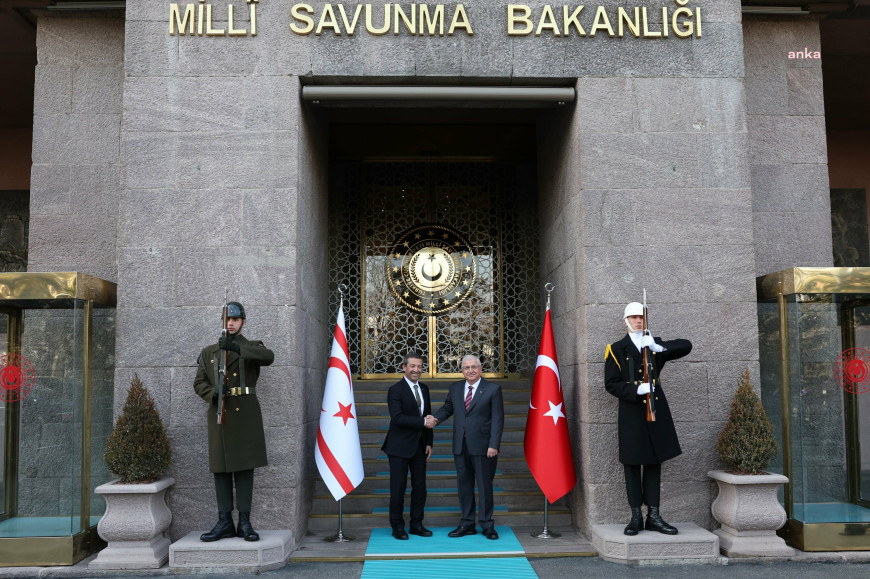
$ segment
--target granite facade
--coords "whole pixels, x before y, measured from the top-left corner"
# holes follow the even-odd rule
[[[321,110],[299,101],[304,82],[347,84],[573,85],[578,98],[572,106],[540,112],[537,125],[541,281],[554,282],[553,317],[579,482],[571,498],[576,526],[624,522],[627,509],[615,445],[616,400],[603,391],[603,347],[622,336],[621,309],[647,289],[655,334],[693,339],[694,353],[666,369],[665,382],[685,454],[664,466],[664,512],[668,519],[711,527],[710,507],[715,491],[705,472],[720,465],[713,446],[742,369],[759,370],[754,276],[794,265],[830,265],[830,232],[820,68],[784,62],[783,50],[818,32],[816,22],[742,22],[738,0],[691,2],[704,12],[702,37],[653,39],[506,35],[505,5],[489,0],[464,4],[476,34],[444,36],[346,34],[296,35],[289,30],[291,1],[280,0],[259,5],[257,37],[170,36],[168,2],[142,0],[128,4],[125,18],[42,16],[40,22],[31,203],[30,270],[78,269],[118,282],[115,409],[135,371],[155,394],[174,446],[171,537],[211,526],[215,510],[211,477],[206,469],[205,406],[191,388],[199,348],[217,340],[224,287],[248,308],[248,334],[276,351],[276,361],[259,378],[270,465],[255,474],[254,521],[259,528],[289,528],[302,537],[313,492],[313,446],[327,359],[327,221],[328,119]],[[249,28],[247,3],[234,0],[239,26]],[[652,9],[651,23],[659,22],[662,2],[637,2]],[[623,3],[602,0],[608,11]],[[538,15],[544,2],[529,4]]]

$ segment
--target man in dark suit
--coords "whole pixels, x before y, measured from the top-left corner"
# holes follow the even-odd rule
[[[498,539],[498,534],[494,527],[493,480],[497,466],[497,457],[504,426],[504,409],[502,392],[500,386],[481,377],[482,365],[477,356],[467,355],[462,360],[461,367],[465,380],[451,384],[444,404],[434,416],[436,424],[454,415],[453,438],[453,452],[457,472],[458,492],[462,516],[459,526],[448,534],[451,538],[476,534],[474,486],[477,482],[479,504],[478,521],[487,539]]]
[[[427,492],[425,479],[426,465],[432,451],[434,420],[425,418],[432,413],[428,386],[418,382],[423,368],[423,358],[416,352],[410,352],[405,356],[402,366],[404,376],[400,381],[389,388],[387,399],[391,419],[389,429],[382,448],[388,454],[390,469],[390,492],[389,517],[393,536],[400,540],[408,540],[408,535],[404,529],[403,506],[409,468],[411,476],[410,533],[429,538],[433,533],[422,525]]]
[[[668,403],[658,377],[665,362],[685,357],[692,350],[692,344],[684,339],[665,341],[645,334],[643,330],[643,305],[634,301],[626,306],[623,320],[629,332],[623,339],[608,346],[605,355],[605,386],[607,391],[619,399],[618,421],[619,461],[623,463],[628,500],[632,516],[623,533],[632,536],[644,528],[641,505],[648,505],[645,529],[676,536],[678,530],[664,521],[659,513],[661,468],[661,463],[682,454]],[[649,347],[654,370],[649,378],[653,383],[643,382],[642,349]],[[648,422],[646,418],[647,394],[654,396],[655,422]]]

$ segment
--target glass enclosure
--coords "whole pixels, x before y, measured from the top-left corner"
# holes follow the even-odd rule
[[[95,487],[111,480],[103,459],[106,438],[112,427],[115,323],[115,284],[77,273],[0,273],[0,415],[3,442],[2,511],[0,515],[0,565],[73,564],[101,545],[94,529],[106,507],[101,498],[93,493]]]
[[[789,518],[785,532],[790,543],[805,551],[836,550],[864,550],[870,548],[870,268],[796,268],[758,278],[758,310],[762,401],[779,437],[781,452],[768,470],[785,474],[790,481],[780,494]]]

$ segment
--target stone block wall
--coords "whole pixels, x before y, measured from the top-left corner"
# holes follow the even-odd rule
[[[793,19],[786,21],[748,19],[743,24],[746,95],[753,205],[753,224],[756,242],[756,276],[796,266],[833,266],[830,203],[821,59],[812,58],[789,58],[789,52],[821,51],[818,20]]]
[[[91,13],[83,17],[55,13],[39,13],[37,25],[37,63],[35,84],[30,209],[28,271],[80,271],[111,281],[117,281],[116,250],[120,162],[120,139],[124,66],[124,20],[116,14]]]
[[[293,529],[299,540],[305,528],[313,485],[313,450],[328,353],[325,330],[332,322],[326,320],[326,130],[317,114],[300,106],[300,69],[273,66],[272,58],[281,59],[276,36],[287,37],[286,30],[268,32],[268,17],[256,38],[181,37],[168,35],[168,3],[140,2],[128,6],[122,142],[124,165],[118,239],[119,283],[117,394],[135,370],[158,394],[158,405],[167,420],[175,457],[171,474],[178,481],[168,498],[174,514],[171,537],[213,526],[216,510],[213,479],[207,468],[206,405],[192,390],[199,349],[218,340],[224,291],[245,305],[248,318],[245,336],[261,340],[275,352],[275,363],[261,371],[257,389],[264,415],[269,466],[256,471],[252,519],[258,529]],[[238,3],[238,13],[248,14],[244,3]]]

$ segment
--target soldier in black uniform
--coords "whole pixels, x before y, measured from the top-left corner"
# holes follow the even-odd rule
[[[624,530],[625,535],[637,535],[644,526],[641,505],[647,504],[646,530],[652,530],[671,535],[677,534],[678,530],[664,521],[659,514],[660,495],[661,463],[678,456],[681,452],[669,406],[660,382],[656,379],[653,384],[643,382],[642,348],[649,346],[655,368],[654,376],[658,377],[665,362],[685,357],[692,350],[692,344],[683,338],[666,342],[643,333],[643,305],[637,302],[627,304],[624,313],[624,321],[629,333],[621,340],[607,346],[605,357],[605,384],[607,391],[619,399],[618,423],[619,449],[619,461],[623,463],[628,500],[631,510],[631,520]],[[646,421],[646,396],[650,392],[655,398],[656,421]]]
[[[207,415],[210,471],[214,474],[219,516],[218,522],[210,532],[201,535],[201,540],[207,542],[237,536],[248,541],[259,541],[259,536],[252,527],[250,520],[254,468],[267,465],[265,438],[260,406],[256,396],[256,386],[261,366],[268,366],[274,362],[274,353],[263,345],[262,341],[250,341],[241,334],[246,318],[244,307],[238,302],[228,302],[228,332],[216,344],[204,347],[198,359],[198,370],[194,385],[195,392],[209,404]],[[218,370],[224,350],[227,352],[227,380],[225,403],[226,412],[223,424],[217,424],[217,390]],[[237,530],[232,517],[233,505],[233,481],[236,489],[236,506],[239,513]]]

